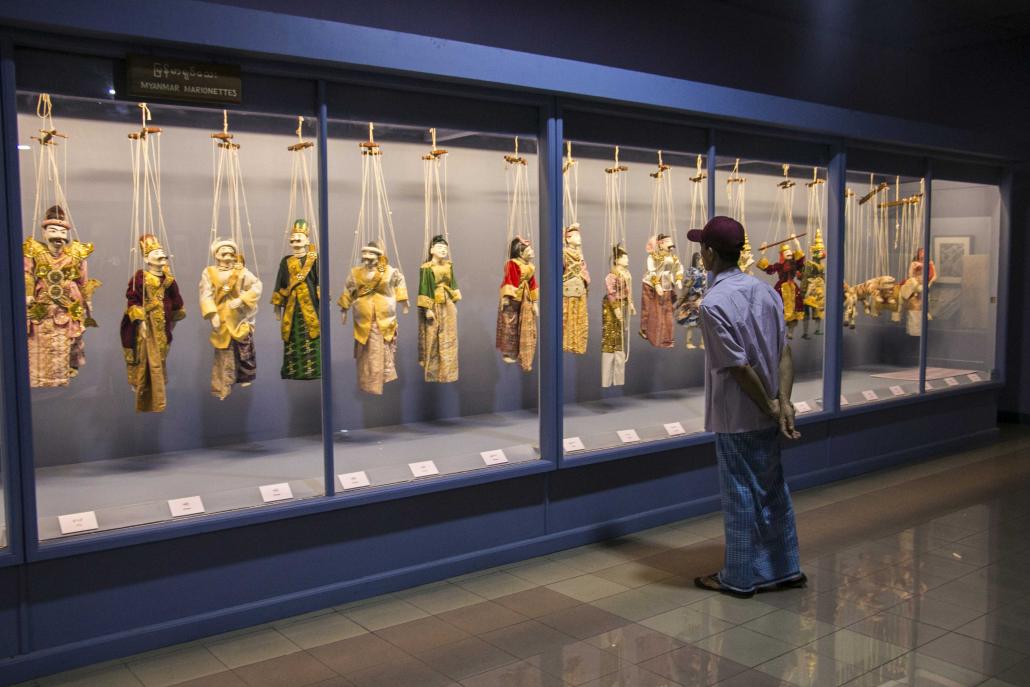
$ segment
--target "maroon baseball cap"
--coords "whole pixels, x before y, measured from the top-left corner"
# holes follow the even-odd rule
[[[687,234],[688,240],[710,246],[715,249],[727,252],[740,251],[745,241],[745,230],[739,222],[729,217],[723,216],[716,216],[709,221],[703,229],[692,229]]]

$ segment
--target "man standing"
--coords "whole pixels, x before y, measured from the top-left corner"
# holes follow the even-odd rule
[[[725,531],[725,565],[720,572],[694,579],[698,587],[746,598],[758,591],[804,586],[807,579],[800,569],[794,512],[781,465],[778,433],[789,439],[799,439],[791,397],[793,370],[781,301],[771,286],[741,272],[737,263],[746,238],[742,224],[726,216],[713,218],[702,230],[689,231],[688,239],[700,243],[702,260],[711,277],[701,310],[701,328],[706,351],[705,429],[715,433]]]

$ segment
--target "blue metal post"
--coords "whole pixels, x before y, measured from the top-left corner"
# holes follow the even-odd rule
[[[560,294],[562,267],[562,193],[562,154],[563,132],[559,106],[555,98],[542,107],[538,144],[540,215],[540,280],[539,393],[540,449],[542,459],[554,462],[561,461],[563,446],[563,399],[562,316]]]
[[[924,213],[922,225],[922,245],[924,253],[922,285],[921,334],[919,344],[919,394],[925,393],[929,329],[928,325],[929,301],[929,266],[930,262],[932,198],[932,180],[933,168],[931,159],[927,159],[925,168],[923,196],[922,200]]]
[[[331,315],[329,294],[330,290],[330,259],[328,179],[328,126],[326,84],[325,80],[318,80],[317,85],[318,143],[318,196],[319,282],[323,296],[319,299],[320,337],[322,433],[324,456],[324,488],[326,497],[335,494],[334,454],[334,427],[331,366]]]
[[[7,460],[4,478],[8,496],[8,531],[12,550],[24,556],[25,547],[36,548],[38,540],[36,515],[35,478],[32,455],[31,392],[28,380],[28,356],[25,342],[27,336],[22,256],[22,228],[18,154],[17,150],[18,138],[14,46],[9,39],[0,44],[0,130],[3,136],[0,147],[3,157],[4,194],[1,199],[0,223],[0,272],[7,273],[0,281],[0,321],[4,321],[6,339],[2,347],[2,360],[4,425],[3,429]],[[23,632],[23,645],[27,639]]]
[[[995,357],[994,368],[995,378],[1003,381],[1007,379],[1006,372],[1008,365],[1008,312],[1010,279],[1011,233],[1011,218],[1014,180],[1014,173],[1011,167],[1005,171],[1000,187],[1001,204],[997,264],[997,291],[995,295]]]
[[[827,196],[826,255],[825,304],[824,323],[825,331],[823,377],[823,410],[834,413],[839,412],[841,389],[841,365],[843,357],[843,283],[845,232],[846,152],[843,145],[837,145],[828,168],[827,185]]]

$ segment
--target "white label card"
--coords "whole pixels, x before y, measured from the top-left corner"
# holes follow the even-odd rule
[[[906,394],[906,393],[903,387],[899,385],[894,385],[889,387],[890,392],[895,396],[902,396]]]
[[[950,387],[956,386],[960,385],[959,384],[958,380],[952,377],[949,377],[944,380],[946,385]]]
[[[875,391],[871,390],[866,390],[862,392],[863,398],[868,401],[874,401],[879,400],[879,398]]]
[[[266,503],[292,499],[293,497],[292,490],[288,482],[273,484],[260,486],[259,488],[263,501]]]
[[[435,475],[439,475],[439,470],[433,461],[422,461],[409,464],[409,468],[415,477],[421,477]]]
[[[623,443],[631,443],[640,441],[640,437],[635,429],[627,429],[623,430],[618,430],[617,435]]]
[[[974,373],[967,375],[967,379],[972,382],[978,382],[983,381],[981,377],[978,373]]]
[[[496,465],[510,462],[502,449],[485,451],[480,453],[485,465]]]
[[[585,445],[580,437],[568,437],[563,439],[563,447],[565,452],[572,452],[585,450]]]
[[[676,436],[686,434],[686,431],[681,422],[665,423],[664,428],[669,436]]]
[[[60,530],[62,534],[68,534],[99,529],[99,527],[95,511],[82,512],[58,516]]]
[[[200,495],[190,497],[168,500],[169,509],[172,517],[180,517],[206,512]]]
[[[808,402],[802,401],[794,404],[795,410],[797,414],[803,414],[808,413],[812,411],[812,407]]]
[[[370,481],[365,471],[358,471],[356,472],[339,474],[338,476],[341,486],[344,490],[370,486]]]
[[[840,397],[840,406],[843,407],[849,405],[849,402],[846,397],[842,394]]]

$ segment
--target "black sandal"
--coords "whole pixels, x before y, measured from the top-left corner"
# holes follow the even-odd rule
[[[697,587],[705,590],[717,592],[738,598],[745,599],[751,598],[755,595],[755,591],[743,592],[726,587],[719,581],[717,573],[695,578],[694,582]]]
[[[793,589],[803,589],[807,587],[808,578],[804,573],[800,573],[798,577],[782,581],[769,586],[759,587],[757,591],[760,592],[781,591]]]

